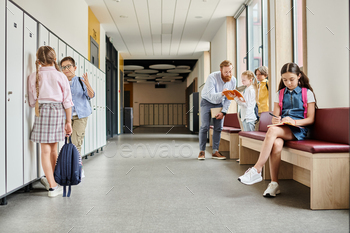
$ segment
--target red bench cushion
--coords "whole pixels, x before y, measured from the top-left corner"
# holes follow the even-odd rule
[[[239,134],[239,136],[242,136],[254,139],[263,141],[265,138],[266,132],[254,131],[241,131]]]
[[[271,125],[272,123],[272,117],[269,113],[271,112],[262,112],[259,120],[260,121],[259,126],[259,131],[262,132],[267,132],[268,128],[267,129],[267,125]]]
[[[241,131],[240,128],[228,127],[224,126],[222,132],[235,133],[239,133]]]
[[[238,120],[237,113],[229,113],[231,114],[226,114],[226,115],[224,119],[224,126],[237,128],[240,129],[240,125]]]
[[[308,139],[307,140],[297,141],[285,141],[284,147],[285,146],[295,149],[312,153],[334,153],[349,152],[350,145],[335,143],[316,140]]]

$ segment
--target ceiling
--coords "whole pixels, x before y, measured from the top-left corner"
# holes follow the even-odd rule
[[[143,60],[153,60],[147,65],[154,64],[165,64],[161,60],[190,60],[196,60],[202,55],[203,51],[210,51],[210,41],[211,41],[225,20],[226,16],[232,16],[244,2],[244,0],[85,0],[103,27],[114,46],[123,58],[125,64],[142,65]],[[180,61],[179,65],[183,65]]]

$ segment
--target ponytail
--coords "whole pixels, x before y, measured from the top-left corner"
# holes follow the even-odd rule
[[[56,70],[60,72],[59,66],[58,65],[56,61],[54,61],[54,65],[56,69]]]

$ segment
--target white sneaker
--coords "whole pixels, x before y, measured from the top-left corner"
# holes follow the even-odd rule
[[[61,194],[63,194],[63,190],[62,186],[58,186],[58,187],[54,189],[52,188],[49,189],[48,196],[51,197],[55,197]]]
[[[84,168],[83,170],[82,168],[81,178],[85,178]]]
[[[50,187],[49,183],[46,177],[42,177],[40,180],[40,183],[44,186],[47,191],[49,191]]]
[[[261,171],[259,174],[256,169],[257,168],[251,167],[253,168],[249,168],[245,173],[245,174],[239,177],[238,180],[244,184],[249,185],[255,184],[256,183],[262,181]]]
[[[277,182],[271,181],[273,182],[270,182],[267,188],[263,194],[264,197],[274,197],[278,194],[280,194],[279,186]]]

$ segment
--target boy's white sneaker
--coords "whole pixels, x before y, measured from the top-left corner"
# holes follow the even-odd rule
[[[279,186],[277,182],[271,181],[273,182],[270,182],[267,188],[263,194],[264,197],[274,197],[278,194],[280,194],[280,191]]]
[[[59,186],[58,187],[54,189],[55,188],[50,188],[48,194],[49,197],[55,197],[61,194],[62,196],[63,194],[63,190],[62,186],[57,185]]]
[[[251,167],[253,168],[249,168],[245,173],[245,174],[239,177],[238,180],[244,184],[249,185],[255,184],[256,183],[262,181],[261,171],[259,174],[256,169],[257,168]]]
[[[50,187],[49,183],[46,177],[42,177],[40,180],[40,183],[44,186],[47,191],[49,191]]]

